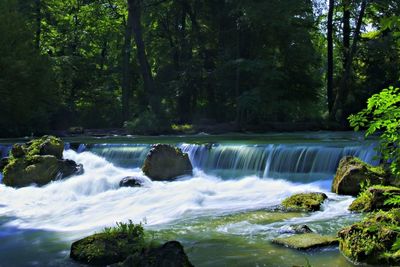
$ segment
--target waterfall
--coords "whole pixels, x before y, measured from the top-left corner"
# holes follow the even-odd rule
[[[277,145],[273,144],[267,145],[198,145],[184,144],[180,146],[184,152],[188,153],[192,163],[196,167],[205,171],[209,171],[221,176],[242,176],[254,174],[262,177],[285,178],[291,178],[291,180],[296,180],[296,176],[313,180],[326,179],[331,178],[335,172],[341,158],[345,156],[355,156],[370,164],[375,165],[379,163],[374,159],[376,153],[373,145],[362,146],[358,145],[350,146],[324,146],[317,144],[298,145],[282,144]]]
[[[206,145],[190,144],[181,144],[177,145],[185,152],[188,153],[191,161],[194,167],[205,172],[225,178],[241,177],[249,175],[255,175],[262,177],[284,178],[294,181],[298,180],[302,182],[332,178],[341,158],[345,156],[355,156],[370,164],[376,165],[378,163],[374,158],[376,154],[373,144],[362,145],[358,144],[340,144],[322,145],[317,143],[315,144],[275,144],[257,145],[204,144]],[[149,144],[95,144],[93,145],[80,145],[77,149],[78,152],[89,151],[108,160],[119,167],[132,168],[140,167],[143,163],[144,159],[151,147]]]

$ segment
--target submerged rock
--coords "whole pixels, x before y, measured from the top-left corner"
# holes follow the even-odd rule
[[[283,234],[284,233],[298,234],[313,233],[313,232],[308,226],[304,224],[305,225],[296,225],[286,226],[282,227],[279,231],[279,233]]]
[[[146,158],[142,167],[144,174],[153,180],[160,181],[171,180],[179,176],[186,175],[192,175],[192,170],[193,168],[187,153],[183,153],[180,149],[169,145],[163,144],[157,144],[152,147]]]
[[[400,209],[393,209],[387,212],[383,211],[378,212],[369,216],[362,221],[354,224],[343,229],[338,233],[339,239],[339,247],[343,254],[351,260],[357,263],[364,263],[380,265],[396,265],[400,264],[400,233],[399,229],[400,225]]]
[[[64,145],[62,140],[52,136],[45,136],[41,138],[33,140],[25,144],[17,144],[13,146],[10,157],[3,161],[7,164],[3,167],[3,177],[2,181],[5,185],[15,187],[22,187],[34,184],[41,186],[55,180],[62,179],[72,175],[83,174],[83,166],[71,160],[63,160],[62,156]]]
[[[388,175],[382,167],[375,167],[368,164],[355,157],[348,156],[343,158],[340,162],[335,176],[333,181],[332,188],[332,192],[343,195],[349,195],[356,196],[360,193],[362,184],[379,185],[385,183]]]
[[[115,265],[122,267],[169,267],[193,267],[186,254],[183,247],[180,242],[174,241],[170,241],[159,247],[155,248],[148,248],[129,256],[122,264]]]
[[[144,183],[143,180],[140,179],[136,177],[131,176],[127,176],[120,181],[119,186],[122,187],[139,187],[143,186]]]
[[[285,199],[282,203],[282,205],[285,209],[293,211],[316,211],[320,210],[320,208],[323,202],[328,198],[326,194],[317,192],[312,192],[314,193],[301,193],[293,195]]]
[[[322,247],[329,246],[337,245],[338,243],[337,238],[330,236],[323,236],[318,234],[312,233],[306,233],[304,234],[293,235],[288,237],[278,238],[272,240],[273,243],[296,249],[303,250]]]
[[[374,186],[369,188],[360,194],[352,203],[349,207],[349,211],[362,212],[367,212],[379,210],[389,210],[396,207],[400,208],[400,205],[390,204],[384,202],[391,198],[395,196],[400,196],[400,188],[391,186]]]

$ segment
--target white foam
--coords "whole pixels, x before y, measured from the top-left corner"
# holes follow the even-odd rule
[[[45,229],[59,231],[82,231],[95,230],[105,226],[114,225],[116,221],[126,221],[130,219],[137,223],[145,221],[148,225],[158,225],[171,222],[187,216],[212,215],[224,214],[228,212],[266,208],[277,205],[286,197],[296,192],[315,191],[327,191],[318,184],[295,184],[287,181],[262,178],[251,176],[240,179],[224,180],[206,174],[195,169],[194,177],[185,177],[173,182],[153,182],[144,176],[140,169],[125,169],[116,167],[100,157],[88,152],[78,154],[69,150],[64,152],[64,156],[84,165],[85,173],[62,181],[57,181],[40,188],[34,186],[18,189],[14,189],[0,184],[0,216],[8,216],[15,219],[8,223],[19,228]],[[347,213],[348,197],[339,197],[329,194],[335,200],[328,203],[324,211],[308,217],[313,220],[318,219],[320,215],[324,218],[339,216]],[[140,188],[119,188],[119,181],[126,176],[136,176],[145,180],[145,186]]]

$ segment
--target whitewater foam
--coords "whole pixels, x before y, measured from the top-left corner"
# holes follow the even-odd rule
[[[100,157],[89,152],[77,153],[71,150],[64,151],[64,157],[75,161],[84,165],[85,174],[67,179],[53,182],[41,188],[32,186],[19,189],[10,188],[0,184],[0,217],[5,216],[11,218],[7,224],[18,228],[41,229],[60,231],[91,231],[115,224],[116,221],[126,221],[130,219],[135,223],[146,222],[149,227],[173,222],[180,219],[189,217],[211,215],[216,216],[232,212],[269,208],[279,204],[286,197],[294,193],[309,191],[321,191],[326,193],[329,189],[325,180],[309,184],[293,183],[288,181],[250,176],[239,179],[223,180],[219,178],[205,173],[196,169],[193,177],[185,177],[173,182],[158,182],[152,181],[145,177],[139,168],[126,169],[117,167]],[[318,220],[319,216],[329,218],[349,213],[345,208],[351,198],[328,194],[334,201],[328,202],[323,211],[307,217],[311,220]],[[140,188],[119,188],[119,181],[126,176],[135,176],[145,180],[145,186]]]

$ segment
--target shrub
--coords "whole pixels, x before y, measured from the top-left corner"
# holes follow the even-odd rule
[[[382,159],[390,165],[390,170],[395,176],[399,177],[400,173],[400,123],[400,89],[398,88],[390,87],[385,89],[369,98],[367,104],[367,108],[364,109],[357,114],[353,114],[349,118],[350,125],[357,131],[362,128],[366,128],[365,137],[369,136],[375,133],[380,133],[380,141],[378,149]]]

